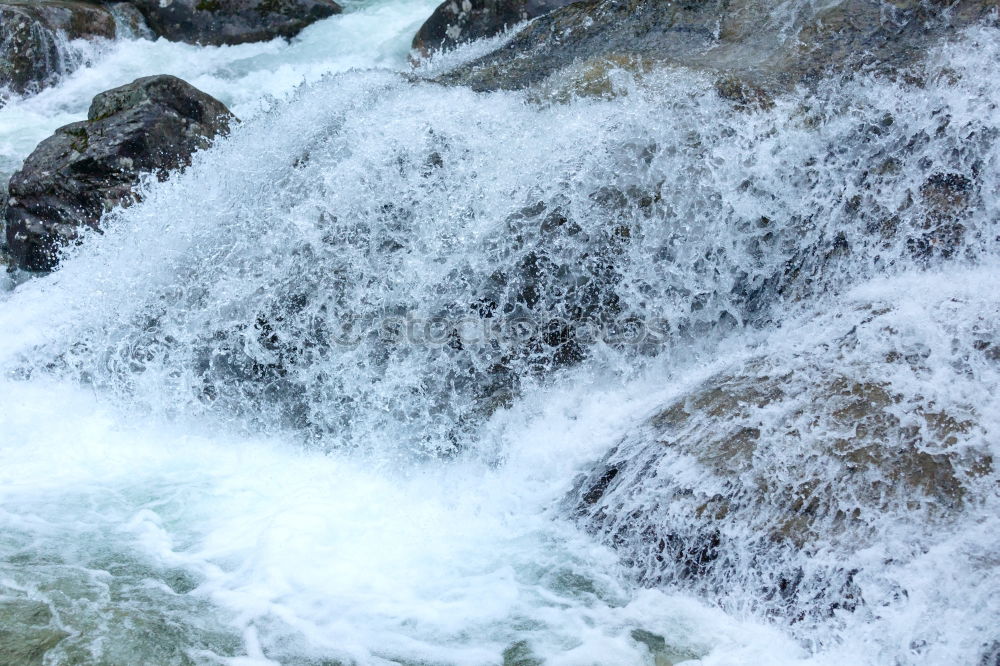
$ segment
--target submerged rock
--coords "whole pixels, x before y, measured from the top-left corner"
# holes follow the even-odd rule
[[[582,524],[618,548],[643,584],[683,587],[730,605],[777,616],[793,623],[820,621],[837,611],[889,604],[893,595],[906,595],[887,580],[865,589],[857,578],[873,560],[901,562],[956,528],[966,508],[979,506],[994,491],[997,473],[981,413],[960,399],[949,400],[947,391],[959,392],[967,377],[972,385],[998,377],[979,344],[957,349],[948,341],[940,349],[903,329],[911,322],[909,315],[882,304],[860,307],[851,315],[822,320],[814,332],[818,339],[755,358],[713,376],[662,407],[581,480],[568,502]],[[932,319],[959,306],[952,302],[932,308]],[[891,535],[904,528],[910,542],[895,542]]]
[[[129,205],[135,199],[133,189],[142,174],[151,172],[163,180],[171,170],[186,165],[195,151],[207,147],[215,136],[225,133],[233,116],[222,103],[175,77],[154,75],[95,96],[85,121],[69,124],[41,143],[27,159],[22,169],[11,178],[6,213],[6,238],[11,259],[17,267],[33,271],[48,271],[55,267],[60,247],[75,238],[81,225],[97,228],[103,213],[119,205]]]
[[[953,34],[960,28],[984,20],[995,20],[993,0],[960,0],[952,4],[899,0],[888,5],[877,0],[840,0],[817,9],[809,5],[782,12],[763,0],[709,0],[705,2],[659,2],[651,0],[586,0],[560,8],[534,21],[503,47],[438,78],[441,82],[471,86],[474,90],[520,89],[539,83],[559,71],[578,62],[609,57],[647,64],[689,67],[721,76],[719,93],[735,96],[739,104],[767,99],[764,91],[784,90],[796,84],[809,82],[833,70],[871,68],[898,71],[916,61],[935,40]]]
[[[0,603],[0,656],[4,664],[31,665],[45,663],[45,655],[70,634],[58,626],[51,610],[46,603],[34,600],[13,598],[4,598]]]
[[[3,89],[21,95],[34,92],[53,83],[63,74],[77,67],[80,63],[67,47],[67,40],[83,38],[98,38],[111,39],[116,36],[116,25],[113,15],[106,9],[90,3],[67,0],[1,0],[0,5],[0,94]]]
[[[153,33],[170,40],[205,45],[237,44],[274,39],[280,37],[288,39],[298,34],[301,30],[315,22],[341,12],[341,7],[332,0],[127,0],[143,14]]]
[[[568,4],[568,0],[516,0],[511,2],[496,0],[445,0],[419,29],[413,40],[412,47],[424,55],[434,51],[451,48],[461,43],[493,36],[521,22],[541,15]]]

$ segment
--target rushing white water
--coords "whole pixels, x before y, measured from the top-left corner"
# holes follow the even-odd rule
[[[256,115],[264,98],[284,98],[304,81],[313,81],[329,73],[368,67],[405,68],[409,51],[409,38],[434,8],[433,0],[373,3],[361,0],[344,3],[345,15],[310,26],[291,42],[278,39],[269,42],[217,47],[200,47],[164,40],[77,41],[73,44],[75,58],[88,64],[75,69],[57,85],[29,98],[15,99],[0,109],[0,177],[5,182],[31,150],[55,129],[84,117],[94,95],[146,75],[174,74],[224,102],[239,118],[246,119]]]
[[[862,300],[899,299],[909,344],[945,351],[949,334],[994,342],[998,298],[987,283],[997,276],[1000,95],[991,74],[1000,62],[1000,36],[984,28],[929,56],[925,87],[867,79],[830,82],[816,93],[789,95],[766,112],[746,113],[711,95],[711,82],[685,72],[661,72],[638,83],[622,72],[618,98],[539,106],[514,93],[480,95],[401,77],[409,38],[431,3],[361,5],[311,28],[294,42],[204,49],[161,42],[116,42],[55,88],[0,109],[0,151],[11,166],[55,126],[80,117],[91,94],[148,73],[173,72],[226,101],[245,122],[166,183],[146,183],[142,204],[117,212],[51,276],[22,283],[0,302],[0,652],[30,663],[141,663],[664,664],[693,658],[704,664],[861,663],[962,663],[989,648],[1000,611],[984,576],[997,576],[989,490],[952,538],[894,568],[871,554],[870,572],[903,581],[909,601],[799,632],[753,614],[754,603],[714,605],[718,599],[639,587],[613,551],[579,530],[559,508],[578,475],[656,409],[715,370],[754,353],[794,357],[832,333]],[[907,390],[973,403],[987,450],[997,457],[994,366],[948,367],[917,377]],[[517,319],[538,329],[522,338],[508,330],[455,342],[451,326]],[[950,203],[962,226],[936,225],[934,187],[965,183]],[[595,339],[548,330],[552,322],[586,318],[605,332]],[[628,325],[642,325],[656,339],[632,345]],[[921,547],[920,535],[903,531],[894,537]],[[955,276],[956,289],[929,288]]]

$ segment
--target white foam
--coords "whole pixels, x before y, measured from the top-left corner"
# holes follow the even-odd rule
[[[979,290],[996,282],[995,206],[998,166],[988,144],[976,166],[985,181],[983,204],[969,215],[965,258],[926,274],[904,245],[907,229],[885,244],[841,205],[860,161],[873,161],[885,146],[862,142],[857,129],[894,117],[892,141],[921,134],[945,107],[956,119],[928,146],[910,154],[885,191],[872,192],[871,214],[918,193],[926,158],[956,170],[979,158],[954,149],[972,132],[989,138],[998,121],[991,75],[1000,59],[1000,38],[984,32],[974,53],[936,54],[963,72],[956,85],[935,79],[918,92],[885,81],[860,81],[810,98],[820,120],[804,122],[798,99],[778,99],[774,109],[748,114],[719,101],[704,78],[666,71],[630,88],[630,97],[534,108],[513,92],[487,95],[406,82],[393,71],[345,72],[351,68],[404,68],[409,37],[433,2],[372,5],[316,25],[293,42],[204,49],[163,42],[117,42],[57,87],[0,110],[0,152],[11,166],[57,125],[81,117],[92,93],[159,70],[177,74],[229,103],[246,122],[165,184],[146,183],[144,203],[106,217],[106,232],[72,251],[57,274],[22,284],[0,304],[0,525],[0,593],[6,603],[34,598],[55,613],[52,623],[68,633],[52,658],[96,660],[132,645],[155,664],[172,641],[204,661],[257,664],[330,657],[361,663],[494,664],[522,649],[552,665],[653,663],[635,629],[662,636],[670,653],[706,664],[876,663],[891,658],[944,663],[989,629],[966,626],[997,615],[967,569],[941,591],[919,577],[948,570],[949,557],[990,558],[991,539],[967,535],[911,564],[912,602],[884,612],[885,622],[853,625],[826,651],[813,656],[761,619],[731,617],[692,598],[633,587],[613,552],[575,529],[557,508],[577,474],[662,403],[762,344],[791,356],[835,328],[838,310],[881,298],[897,305],[894,322],[946,351],[948,330],[971,336],[970,306],[949,310],[949,298],[995,307]],[[569,215],[598,241],[559,239],[570,269],[601,247],[609,216],[590,196],[607,183],[662,192],[648,219],[628,219],[643,235],[615,260],[624,305],[664,309],[706,343],[650,363],[597,346],[584,368],[524,383],[525,395],[478,430],[464,455],[427,461],[419,444],[448,440],[437,427],[461,397],[443,377],[462,365],[439,350],[401,350],[387,362],[380,347],[324,350],[322,361],[298,367],[300,384],[272,393],[221,364],[215,376],[200,365],[237,349],[256,361],[269,359],[254,333],[259,306],[275,301],[274,327],[294,338],[346,300],[363,313],[405,305],[429,314],[466,306],[479,294],[460,279],[504,269],[522,249],[506,224],[528,204],[570,200]],[[733,286],[742,271],[762,285],[799,258],[823,253],[841,230],[849,235],[853,254],[815,276],[813,288],[780,301],[762,331],[738,331],[723,341],[715,324],[739,311]],[[928,383],[943,395],[958,388],[983,407],[987,431],[1000,427],[980,380]],[[304,396],[323,432],[290,432],[279,408]],[[954,638],[912,655],[909,643],[937,612]],[[284,308],[305,287],[312,311]],[[350,449],[328,454],[302,443],[313,440]],[[977,619],[962,605],[976,594]],[[478,53],[478,44],[438,65]],[[402,239],[405,252],[382,250]]]
[[[91,100],[98,93],[154,74],[171,74],[181,78],[225,103],[240,118],[247,119],[258,113],[262,100],[270,97],[283,99],[304,81],[316,81],[325,74],[357,68],[383,67],[398,69],[408,68],[409,39],[435,6],[434,0],[406,0],[382,3],[346,3],[345,13],[311,25],[290,42],[280,39],[268,42],[216,47],[201,47],[159,39],[155,41],[137,39],[90,43],[80,41],[73,43],[85,64],[55,85],[25,99],[14,98],[0,110],[0,177],[6,179],[37,144],[62,125],[84,119]]]
[[[535,655],[552,664],[645,663],[651,656],[629,633],[639,627],[664,636],[675,651],[697,655],[720,649],[735,654],[799,655],[798,648],[775,632],[741,624],[690,599],[649,591],[637,595],[615,577],[615,556],[545,511],[570,465],[581,462],[577,437],[554,436],[551,417],[521,427],[530,444],[501,468],[470,460],[398,469],[372,468],[369,461],[307,451],[279,440],[235,440],[190,424],[164,423],[124,415],[80,389],[42,381],[0,384],[2,399],[0,461],[0,521],[4,530],[32,530],[39,542],[88,539],[96,531],[113,559],[144,561],[156,571],[184,570],[199,582],[192,595],[211,601],[228,627],[243,638],[245,655],[282,654],[281,637],[289,637],[285,655],[326,655],[367,664],[396,659],[461,664],[499,663],[504,649],[525,640]],[[67,564],[92,568],[90,550],[76,554],[62,545]],[[588,420],[605,423],[617,411],[605,400],[606,411]],[[115,626],[107,626],[87,641],[115,636]],[[35,593],[51,603],[52,589]],[[64,623],[73,623],[73,613],[65,610]],[[580,423],[579,413],[562,425]]]

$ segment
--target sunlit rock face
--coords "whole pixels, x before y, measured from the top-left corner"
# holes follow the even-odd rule
[[[906,599],[906,573],[926,552],[977,533],[982,516],[998,508],[995,429],[998,415],[996,398],[982,399],[1000,385],[1000,303],[995,296],[932,286],[936,277],[871,287],[842,300],[830,313],[771,336],[763,352],[752,352],[675,395],[583,478],[568,501],[581,524],[618,548],[637,577],[646,584],[695,590],[728,607],[754,610],[809,628],[851,613],[869,616]],[[948,558],[946,566],[973,571],[981,565],[970,552]]]

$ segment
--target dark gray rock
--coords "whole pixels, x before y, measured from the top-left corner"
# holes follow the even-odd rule
[[[24,0],[0,0],[0,105],[2,105],[2,89],[18,94],[29,94],[54,83],[59,77],[78,66],[81,62],[67,47],[67,40],[82,38],[100,38],[111,39],[116,36],[116,24],[111,12],[105,8],[86,2],[47,0],[30,1]]]
[[[418,31],[413,40],[412,47],[426,56],[431,52],[450,48],[462,43],[493,36],[523,21],[542,15],[567,4],[569,0],[447,0],[439,6]]]
[[[154,33],[171,41],[210,45],[235,44],[269,40],[276,37],[291,38],[312,23],[341,12],[341,7],[332,0],[127,0],[139,10]]]
[[[225,133],[233,116],[222,103],[173,76],[153,76],[97,95],[90,106],[87,120],[67,125],[41,143],[25,162],[24,167],[11,178],[5,215],[8,248],[13,265],[30,271],[49,271],[57,264],[59,248],[74,239],[81,225],[97,228],[103,213],[119,205],[128,205],[134,201],[133,188],[143,173],[153,173],[164,180],[172,170],[188,164],[194,151],[207,147],[215,136]]]
[[[438,78],[441,82],[471,86],[474,90],[521,89],[540,82],[569,65],[628,59],[641,70],[657,65],[685,66],[730,78],[719,90],[735,92],[737,97],[746,97],[746,90],[782,90],[799,83],[808,83],[834,70],[874,67],[895,73],[918,59],[934,41],[955,33],[960,28],[984,20],[996,20],[994,0],[959,0],[953,3],[916,0],[898,0],[890,4],[875,0],[842,0],[819,8],[804,6],[793,15],[774,13],[772,3],[761,0],[719,0],[663,2],[655,0],[583,0],[553,11],[530,24],[502,48]]]
[[[981,658],[979,662],[979,666],[1000,666],[1000,640],[997,640],[986,646]]]
[[[133,5],[127,2],[114,2],[106,5],[116,21],[117,37],[125,39],[156,39],[155,35],[146,22],[144,15]]]

